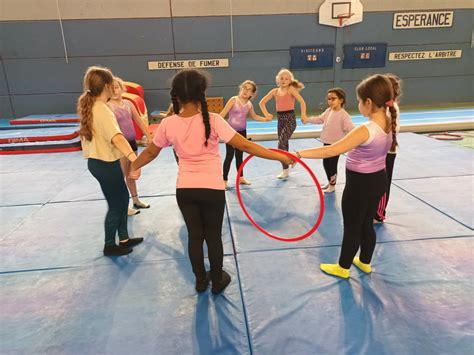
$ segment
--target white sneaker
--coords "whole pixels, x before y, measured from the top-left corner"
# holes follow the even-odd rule
[[[281,173],[276,177],[279,179],[287,180],[286,179],[288,178],[289,174],[289,169],[283,169]]]
[[[330,185],[327,187],[328,188],[324,190],[324,193],[333,193],[335,190],[335,185],[328,184]]]
[[[247,179],[242,176],[239,180],[239,183],[242,185],[251,185],[251,182],[247,180]]]
[[[140,213],[140,211],[139,210],[131,209],[133,208],[128,208],[128,216],[133,216]]]

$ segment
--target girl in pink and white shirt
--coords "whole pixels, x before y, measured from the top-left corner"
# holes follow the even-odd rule
[[[328,107],[325,112],[318,116],[309,117],[307,120],[303,120],[303,123],[307,123],[324,124],[323,127],[320,138],[324,145],[325,146],[330,145],[341,139],[354,128],[352,121],[350,116],[344,108],[346,101],[346,95],[343,89],[338,87],[327,90],[327,95]],[[337,176],[337,167],[339,158],[339,154],[333,157],[323,159],[323,165],[327,176],[328,182],[323,188],[325,193],[331,193],[335,191],[335,188]]]
[[[176,190],[176,198],[188,229],[188,252],[196,280],[195,289],[199,292],[205,291],[211,279],[213,294],[220,293],[231,281],[230,275],[222,269],[223,259],[223,247],[221,237],[222,226],[225,204],[225,193],[219,145],[219,139],[245,152],[267,159],[280,161],[281,163],[292,164],[293,160],[285,155],[271,151],[248,140],[234,130],[221,116],[208,112],[205,94],[207,86],[207,78],[199,70],[183,70],[173,77],[171,95],[175,114],[164,119],[155,132],[153,141],[139,156],[132,166],[134,171],[155,159],[163,148],[172,145],[179,159],[179,166]],[[210,273],[205,271],[203,246],[203,241],[206,241],[211,269]],[[132,178],[136,175],[132,172]]]
[[[345,137],[331,145],[317,148],[302,150],[295,154],[300,157],[320,159],[334,156],[348,152],[346,164],[346,183],[342,198],[342,208],[344,223],[344,233],[339,262],[335,264],[320,264],[321,270],[328,274],[343,278],[348,278],[351,264],[355,265],[363,272],[370,273],[372,269],[370,264],[376,243],[376,235],[373,226],[373,219],[376,213],[379,201],[387,186],[387,176],[385,170],[385,161],[388,150],[393,150],[397,144],[396,137],[396,120],[397,116],[393,99],[393,88],[389,79],[383,75],[373,75],[360,83],[357,87],[358,104],[360,113],[368,118],[369,122],[354,129]],[[390,117],[386,115],[387,108],[390,112]],[[360,248],[359,258],[355,256]]]

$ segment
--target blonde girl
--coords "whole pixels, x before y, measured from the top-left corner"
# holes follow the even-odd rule
[[[289,141],[296,127],[296,118],[294,108],[295,99],[300,103],[301,113],[302,120],[307,120],[306,111],[306,104],[299,92],[304,88],[304,84],[295,79],[294,76],[288,69],[282,68],[278,73],[275,79],[278,87],[271,90],[262,99],[259,104],[261,110],[267,120],[272,120],[272,115],[267,111],[266,104],[271,98],[275,99],[278,118],[278,149],[289,151]],[[283,169],[282,173],[277,177],[280,179],[287,179],[289,175],[288,165],[282,164]]]
[[[127,91],[122,79],[118,77],[114,77],[113,88],[113,95],[108,104],[109,107],[114,113],[122,133],[127,140],[135,154],[138,149],[137,143],[135,139],[136,134],[133,122],[134,120],[140,128],[145,134],[148,142],[152,142],[152,137],[147,126],[144,123],[135,107],[130,101],[122,99],[122,94]],[[131,167],[131,163],[126,157],[122,157],[120,161],[121,166],[126,182],[128,188],[132,197],[134,209],[128,207],[128,215],[131,216],[140,212],[139,209],[148,208],[151,206],[139,199],[135,180],[130,178],[129,175]]]

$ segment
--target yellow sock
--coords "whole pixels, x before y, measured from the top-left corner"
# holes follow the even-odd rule
[[[331,275],[347,279],[350,276],[349,269],[342,268],[339,264],[320,264],[320,269],[324,272]]]
[[[357,267],[362,271],[366,273],[371,273],[372,271],[371,266],[372,265],[361,262],[358,256],[356,256],[353,260],[353,264]]]

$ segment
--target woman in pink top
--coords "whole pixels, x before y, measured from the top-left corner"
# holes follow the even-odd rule
[[[373,226],[373,221],[380,198],[387,188],[387,176],[385,172],[385,160],[387,152],[396,146],[396,113],[393,100],[393,88],[388,78],[382,75],[374,75],[361,82],[357,88],[358,104],[361,114],[369,118],[369,122],[352,130],[349,134],[332,145],[299,151],[295,154],[304,158],[320,159],[339,155],[348,151],[346,166],[346,183],[342,199],[342,208],[344,223],[344,233],[340,257],[338,264],[320,264],[321,269],[326,273],[343,278],[348,278],[351,264],[355,265],[364,272],[371,273],[371,261],[376,242],[376,236]],[[391,114],[390,118],[386,116],[387,107]],[[360,255],[356,256],[360,247]]]
[[[165,118],[155,132],[153,142],[139,156],[131,168],[137,169],[149,163],[158,156],[162,148],[172,145],[179,158],[179,165],[176,194],[178,205],[183,215],[188,231],[188,251],[196,281],[195,289],[200,293],[206,290],[211,279],[213,294],[221,292],[230,282],[231,278],[222,268],[223,258],[223,249],[221,234],[225,203],[225,194],[220,153],[218,147],[220,139],[238,149],[263,158],[279,161],[286,164],[292,164],[293,160],[286,156],[269,150],[246,139],[235,131],[221,116],[208,112],[205,94],[207,87],[207,78],[198,70],[183,70],[173,78],[171,94],[175,115]],[[211,269],[210,274],[205,271],[203,248],[203,241],[206,241]]]
[[[228,114],[229,116],[228,121],[229,125],[245,138],[247,137],[247,133],[246,129],[247,125],[247,116],[259,121],[267,121],[265,117],[260,116],[255,113],[253,106],[250,100],[255,96],[257,89],[256,84],[250,80],[245,80],[239,87],[239,95],[231,98],[226,104],[223,110],[221,111],[220,116],[224,118]],[[228,189],[228,175],[233,158],[235,153],[237,172],[242,164],[243,156],[243,152],[234,148],[231,144],[226,144],[226,154],[223,166],[223,177],[226,189]],[[241,184],[248,185],[252,184],[243,175],[243,170],[239,180]]]
[[[328,108],[322,115],[310,117],[306,120],[302,120],[304,124],[309,123],[324,124],[321,134],[321,140],[325,146],[330,145],[341,139],[350,131],[354,128],[352,121],[350,116],[344,108],[346,101],[346,95],[343,89],[338,87],[327,90],[327,94]],[[323,165],[327,176],[328,182],[323,188],[325,193],[331,193],[335,191],[335,187],[337,176],[337,166],[339,158],[339,155],[332,157],[323,159]]]
[[[294,108],[295,97],[300,104],[301,110],[301,116],[303,120],[307,120],[306,111],[306,105],[304,100],[298,92],[304,88],[304,84],[295,79],[292,73],[287,69],[282,68],[276,76],[276,82],[278,87],[273,89],[263,97],[259,104],[260,108],[264,115],[268,120],[272,120],[272,115],[267,111],[266,104],[270,99],[274,98],[276,103],[276,107],[278,118],[278,149],[289,151],[289,140],[296,128],[296,118]],[[287,179],[289,175],[288,165],[282,164],[283,170],[278,179]]]

